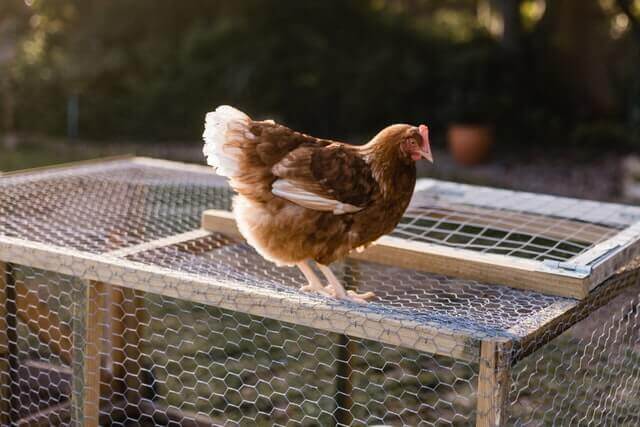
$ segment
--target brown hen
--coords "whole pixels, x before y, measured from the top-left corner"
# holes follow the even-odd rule
[[[297,265],[309,282],[302,290],[317,292],[337,298],[362,302],[373,297],[373,293],[360,294],[345,290],[327,265],[344,257],[351,251],[365,246],[393,230],[401,218],[412,196],[416,180],[416,161],[422,158],[432,161],[427,127],[398,124],[385,128],[365,145],[355,146],[305,135],[271,121],[255,121],[243,113],[229,106],[222,106],[206,115],[204,154],[220,175],[228,177],[232,188],[238,193],[233,202],[233,210],[241,233],[263,257],[280,265]],[[329,283],[325,287],[307,262],[315,261]]]

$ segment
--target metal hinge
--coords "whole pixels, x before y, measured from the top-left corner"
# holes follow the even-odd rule
[[[592,269],[591,265],[582,265],[574,263],[566,262],[561,262],[547,259],[543,261],[544,265],[550,268],[556,269],[560,269],[570,271],[574,271],[580,273],[586,274],[590,274]]]

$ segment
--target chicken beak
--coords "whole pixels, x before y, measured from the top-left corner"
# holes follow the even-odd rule
[[[421,157],[427,160],[432,163],[434,162],[430,147],[429,134],[429,128],[425,125],[420,125],[418,129],[423,141],[423,146],[421,150],[419,150]]]
[[[431,151],[419,150],[420,155],[425,159],[432,163],[434,163],[433,157]]]

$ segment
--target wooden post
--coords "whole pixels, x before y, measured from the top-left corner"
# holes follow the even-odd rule
[[[479,371],[477,393],[477,410],[476,427],[497,427],[506,425],[506,416],[505,412],[511,377],[511,370],[512,342],[505,339],[486,339],[481,344],[481,354],[479,364]]]
[[[353,407],[353,356],[358,350],[356,342],[347,335],[341,334],[338,340],[340,346],[338,354],[336,389],[336,410],[335,415],[336,425],[351,425],[353,421],[352,407]],[[347,258],[344,262],[346,267],[350,267],[353,277],[348,277],[343,273],[341,276],[342,281],[347,285],[352,285],[357,290],[361,280],[360,268],[359,261]]]
[[[73,339],[72,352],[72,381],[71,404],[71,425],[76,427],[85,426],[84,413],[85,381],[85,369],[87,344],[86,341],[87,314],[88,310],[87,302],[88,290],[88,281],[80,280],[73,283],[71,292],[73,304],[72,309],[72,335]]]
[[[19,395],[18,380],[17,376],[18,372],[17,321],[17,315],[15,281],[14,268],[12,264],[8,263],[2,263],[2,281],[4,294],[3,315],[4,322],[6,323],[6,340],[7,350],[6,355],[7,375],[3,375],[2,387],[2,397],[3,401],[2,410],[9,422],[13,422],[19,416],[15,409],[19,407]],[[5,401],[5,395],[8,391],[8,395]],[[4,384],[5,379],[7,385]]]
[[[85,281],[86,285],[87,302],[86,323],[85,344],[84,387],[84,425],[90,427],[97,427],[99,424],[101,388],[101,340],[103,337],[103,331],[105,323],[105,290],[106,286],[100,282],[89,281]]]
[[[11,382],[8,357],[9,349],[9,342],[7,332],[8,325],[6,304],[7,300],[6,277],[6,264],[0,261],[0,425],[8,425],[10,422],[10,414]]]
[[[134,404],[140,399],[142,383],[140,377],[139,355],[140,321],[143,314],[144,301],[142,292],[131,289],[111,285],[111,331],[113,387],[114,391],[125,395],[126,401]]]

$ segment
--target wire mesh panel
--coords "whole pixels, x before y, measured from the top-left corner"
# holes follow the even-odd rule
[[[429,272],[386,260],[348,259],[330,266],[347,288],[377,293],[371,304],[364,305],[299,291],[306,282],[298,270],[268,263],[238,236],[199,229],[201,211],[211,208],[230,209],[231,192],[209,169],[134,159],[5,177],[0,182],[0,424],[35,425],[433,425],[636,425],[640,368],[638,337],[638,265],[632,263],[579,300]],[[615,237],[636,219],[633,209],[568,200],[559,211],[549,211],[545,197],[484,192],[481,197],[462,186],[434,183],[420,188],[396,235],[407,241],[522,259],[565,261],[579,257]]]
[[[590,313],[586,319],[576,324],[549,343],[514,366],[513,381],[509,397],[509,417],[507,425],[530,426],[558,425],[563,426],[640,426],[640,288],[635,286],[616,298],[609,304]]]
[[[91,424],[91,415],[78,410],[94,405],[100,425],[216,424],[237,425],[366,425],[377,424],[410,425],[467,425],[475,419],[477,368],[475,364],[376,342],[152,294],[144,294],[120,287],[85,283],[73,277],[12,264],[10,272],[11,283],[4,283],[15,315],[9,327],[9,348],[2,349],[9,365],[9,381],[3,384],[3,404],[11,409],[9,415],[16,423],[34,421],[65,424],[80,420]],[[74,328],[94,328],[94,337],[75,339]],[[76,373],[74,365],[78,352],[84,366]],[[83,302],[91,310],[80,315],[78,306]],[[85,291],[88,299],[76,301],[75,296]],[[87,401],[93,394],[95,402]]]

